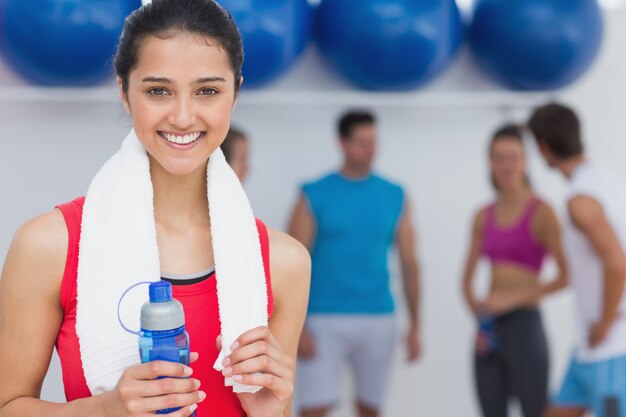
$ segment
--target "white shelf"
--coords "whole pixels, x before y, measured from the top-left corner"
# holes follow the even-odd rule
[[[538,92],[521,92],[506,90],[485,77],[483,73],[477,69],[466,47],[462,49],[452,66],[420,89],[407,92],[370,92],[356,89],[339,76],[324,63],[317,49],[312,45],[295,65],[278,80],[266,88],[255,90],[242,90],[239,102],[239,106],[312,107],[343,106],[394,107],[417,107],[434,108],[439,107],[470,108],[527,109],[554,97],[554,93]],[[21,80],[7,68],[3,68],[0,60],[0,105],[7,103],[22,103],[33,104],[42,103],[119,104],[119,95],[116,83],[112,79],[98,86],[79,88],[42,87],[28,84]]]
[[[472,91],[442,91],[430,90],[403,93],[371,92],[352,90],[323,90],[319,91],[299,90],[269,90],[242,91],[239,104],[246,106],[304,106],[315,107],[333,105],[352,105],[402,107],[476,107],[521,108],[531,107],[544,102],[555,95],[554,93],[538,92],[520,92],[500,90]],[[0,87],[0,103],[88,103],[98,104],[115,103],[119,101],[118,89],[108,86],[84,88],[50,88],[27,86],[15,86],[13,87]]]
[[[119,94],[116,88],[106,87],[70,88],[46,87],[24,86],[0,86],[0,103],[109,103],[119,100]]]
[[[421,91],[401,93],[350,91],[252,91],[243,93],[240,99],[240,104],[247,105],[274,105],[278,106],[289,105],[316,106],[339,105],[354,105],[400,107],[483,107],[514,108],[534,106],[544,102],[553,95],[549,93],[535,93],[504,91]]]

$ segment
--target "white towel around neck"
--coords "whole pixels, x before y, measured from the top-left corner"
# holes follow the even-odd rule
[[[125,332],[117,321],[117,307],[119,298],[126,289],[137,282],[160,280],[160,273],[149,159],[135,132],[131,131],[116,154],[103,166],[93,179],[86,195],[83,212],[78,265],[76,329],[85,379],[92,395],[113,389],[125,369],[140,362],[137,337]],[[217,288],[223,347],[213,367],[218,371],[222,370],[221,362],[230,352],[230,347],[236,338],[249,329],[267,325],[267,288],[259,238],[254,215],[242,186],[218,147],[211,156],[207,168],[207,187],[211,229],[216,270]],[[126,326],[138,329],[140,307],[147,298],[147,291],[133,290],[125,297],[120,315]],[[256,392],[259,387],[240,384],[227,377],[225,384],[233,387],[235,392]]]

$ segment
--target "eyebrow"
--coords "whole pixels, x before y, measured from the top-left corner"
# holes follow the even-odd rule
[[[200,78],[194,81],[193,84],[200,84],[214,82],[226,82],[225,78],[217,76],[207,77]],[[164,77],[158,77],[151,76],[143,78],[142,82],[148,82],[161,83],[170,84],[173,82],[169,79]]]

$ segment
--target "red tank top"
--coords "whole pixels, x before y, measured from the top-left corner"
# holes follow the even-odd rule
[[[197,417],[240,417],[245,415],[237,397],[230,387],[224,387],[224,379],[221,373],[213,369],[213,364],[219,354],[214,344],[220,330],[215,274],[211,278],[195,284],[173,286],[173,296],[182,303],[185,313],[187,330],[190,336],[191,350],[199,353],[199,359],[191,365],[194,372],[193,376],[201,381],[201,388],[208,396],[198,407],[196,413]],[[57,207],[62,212],[68,229],[69,239],[66,264],[60,292],[60,302],[65,314],[56,341],[56,348],[61,362],[65,394],[68,401],[91,396],[85,380],[80,356],[78,338],[76,332],[77,274],[80,234],[84,197],[80,197],[70,202]],[[269,264],[269,242],[267,230],[264,224],[257,218],[257,223],[268,290],[268,315],[273,312],[273,300]]]

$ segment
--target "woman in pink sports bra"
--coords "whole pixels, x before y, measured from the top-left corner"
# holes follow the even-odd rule
[[[475,216],[469,253],[466,263],[463,281],[464,296],[472,314],[477,318],[479,328],[475,349],[475,374],[478,397],[484,417],[506,417],[508,413],[508,399],[513,397],[519,400],[524,417],[540,417],[547,402],[549,362],[547,344],[538,307],[543,297],[567,286],[567,271],[561,247],[558,219],[552,209],[535,195],[529,184],[526,172],[526,159],[521,131],[511,124],[500,129],[493,135],[489,149],[491,181],[496,191],[496,200],[480,210]],[[478,261],[483,257],[489,260],[491,267],[491,282],[488,296],[483,300],[477,299],[473,291],[474,274]],[[559,271],[556,278],[544,284],[539,277],[544,258],[549,254],[555,259]]]

